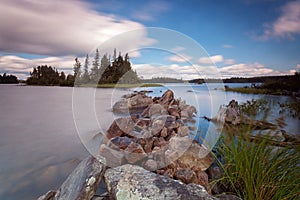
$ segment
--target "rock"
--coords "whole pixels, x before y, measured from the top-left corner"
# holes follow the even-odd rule
[[[174,95],[173,91],[169,90],[167,90],[158,101],[159,103],[164,104],[169,104],[173,99],[174,101]]]
[[[128,146],[133,140],[132,138],[129,138],[126,136],[122,137],[115,137],[109,140],[108,145],[109,147],[114,149],[117,150],[121,149],[123,150],[127,148]]]
[[[234,195],[228,194],[222,193],[224,194],[218,195],[217,194],[218,199],[221,200],[242,200],[242,199]]]
[[[120,100],[113,105],[113,112],[116,113],[140,113],[151,104],[153,103],[152,98],[147,96],[143,94],[137,93],[138,94],[131,95],[130,98]],[[125,96],[128,97],[130,96]]]
[[[53,200],[56,193],[56,191],[48,191],[46,194],[39,197],[38,200]]]
[[[214,162],[214,157],[207,148],[195,141],[187,137],[172,137],[169,141],[168,149],[165,153],[165,158],[167,163],[178,162],[179,162],[183,165],[189,168],[191,168],[195,166],[199,166],[203,172],[204,171]]]
[[[154,199],[161,200],[159,199],[170,200],[184,200],[188,199],[207,200],[215,200],[216,198],[209,195],[202,186],[194,184],[189,184],[187,185],[164,176],[159,175],[148,171],[138,166],[128,165],[128,164],[119,167],[107,170],[104,176],[106,185],[111,198],[116,200],[133,199],[137,199],[150,200]]]
[[[107,166],[112,167],[116,167],[124,164],[125,162],[124,152],[122,151],[118,151],[111,148],[104,144],[100,145],[99,154],[105,158],[106,158],[106,162]]]
[[[181,110],[181,117],[192,118],[196,112],[196,108],[194,106],[186,105],[187,106],[183,106]]]
[[[128,162],[129,163],[133,164],[138,162],[146,157],[147,157],[147,155],[141,145],[137,143],[133,142],[131,142],[129,146],[125,149],[125,157]]]
[[[125,135],[130,136],[130,134],[133,130],[135,126],[135,124],[133,120],[129,117],[125,118],[119,118],[115,120],[114,121],[109,128],[106,133],[106,137],[109,139],[113,138],[114,137],[118,137],[123,136]]]
[[[168,130],[165,126],[161,131],[160,136],[163,137],[167,137],[168,135]]]
[[[175,174],[175,178],[181,181],[186,184],[192,183],[196,183],[197,181],[197,177],[195,173],[195,172],[190,169],[180,169],[178,170],[177,170]]]
[[[169,106],[168,110],[169,114],[175,117],[177,118],[175,119],[179,119],[180,117],[180,111],[178,106]]]
[[[129,113],[129,106],[130,108],[129,101],[127,99],[123,99],[117,102],[113,105],[113,112],[116,113]]]
[[[97,158],[90,156],[82,161],[68,177],[61,186],[56,192],[52,200],[62,200],[71,199],[84,200],[88,200],[92,199],[102,178],[106,168],[105,165],[105,159],[99,156]],[[54,193],[50,193],[50,197],[51,195]]]
[[[144,168],[150,171],[154,171],[158,169],[158,166],[156,161],[152,159],[147,160],[144,164]]]
[[[187,136],[189,133],[189,128],[186,126],[180,126],[178,129],[178,130],[177,134],[181,137]]]
[[[159,104],[153,104],[149,106],[149,114],[150,118],[152,116],[167,115],[168,113],[166,109],[164,108],[165,107]]]

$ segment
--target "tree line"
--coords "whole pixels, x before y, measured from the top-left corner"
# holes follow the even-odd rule
[[[18,78],[16,76],[12,75],[7,75],[5,72],[2,76],[0,73],[0,84],[12,84],[19,83]]]
[[[111,61],[111,56],[104,54],[101,59],[97,48],[92,63],[87,53],[83,65],[81,63],[78,58],[75,58],[75,63],[73,66],[73,73],[66,76],[64,72],[58,72],[55,68],[46,65],[34,67],[32,72],[30,72],[30,76],[26,81],[28,85],[52,85],[69,86],[90,84],[131,83],[135,83],[140,82],[136,72],[132,70],[131,63],[130,64],[128,53],[123,57],[120,51],[118,57],[115,48],[114,50],[113,57]]]

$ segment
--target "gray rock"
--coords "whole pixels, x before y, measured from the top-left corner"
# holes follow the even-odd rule
[[[203,187],[199,185],[193,184],[187,185],[175,180],[150,172],[146,170],[141,167],[132,165],[124,165],[119,167],[107,170],[104,176],[108,191],[112,199],[121,200],[125,200],[129,199],[133,200],[137,200],[141,199],[146,200],[187,200],[185,199],[194,200],[215,200],[216,198],[209,195]]]
[[[97,157],[90,156],[83,160],[68,177],[61,186],[56,192],[51,191],[40,197],[38,200],[69,200],[73,199],[80,200],[88,200],[92,199],[102,178],[106,168],[105,165],[105,159],[99,156]]]

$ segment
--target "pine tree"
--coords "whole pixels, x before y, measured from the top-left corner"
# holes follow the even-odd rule
[[[99,73],[100,61],[100,57],[98,49],[96,49],[96,51],[93,63],[92,65],[94,66],[91,68],[91,74],[90,79],[95,83],[97,83],[99,79]]]
[[[75,79],[78,75],[79,78],[81,75],[81,64],[76,56],[75,61],[75,63],[73,68],[74,74]],[[34,67],[34,72],[36,73],[38,72],[35,72],[36,70]]]
[[[87,53],[84,64],[84,71],[82,77],[82,83],[88,83],[90,79],[88,70],[89,64],[89,57]]]

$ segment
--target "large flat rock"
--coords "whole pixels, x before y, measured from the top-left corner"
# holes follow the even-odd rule
[[[148,200],[187,200],[185,199],[194,200],[213,200],[218,198],[210,196],[202,186],[194,184],[189,184],[187,185],[179,181],[174,180],[165,176],[159,175],[148,171],[141,167],[127,164],[116,168],[107,169],[104,176],[107,188],[110,195],[111,199],[121,200],[125,200],[129,199],[134,200],[141,200],[139,199]]]

